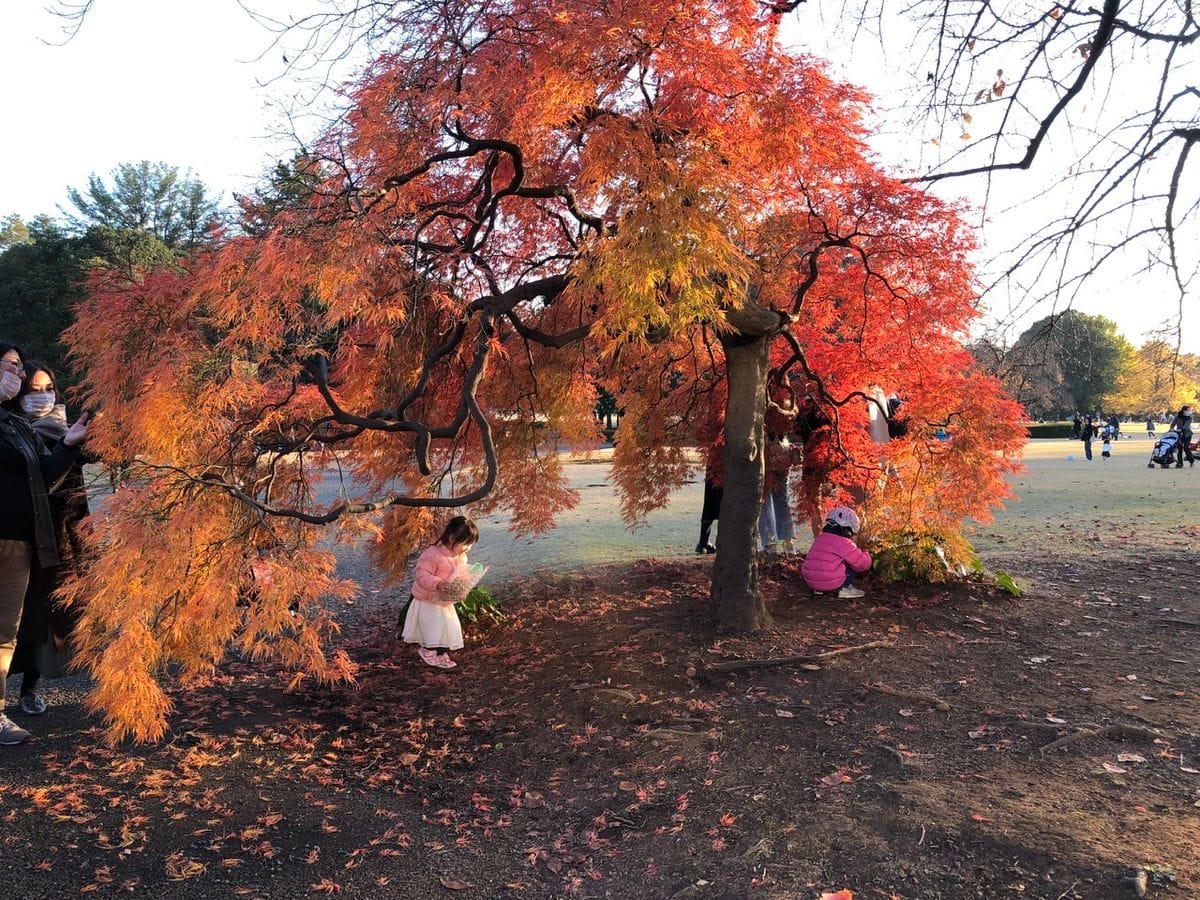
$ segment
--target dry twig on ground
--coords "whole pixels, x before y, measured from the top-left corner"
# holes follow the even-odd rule
[[[883,683],[866,684],[866,689],[877,693],[902,699],[925,703],[932,706],[941,711],[948,712],[953,708],[949,703],[935,696],[928,694],[900,690]]]
[[[732,671],[751,668],[764,668],[824,661],[842,655],[880,648],[889,648],[895,645],[887,641],[873,641],[865,644],[841,648],[823,653],[772,658],[760,658],[725,660],[707,664],[697,664],[697,669],[717,672]]]
[[[1062,727],[1076,727],[1076,731],[1041,747],[1039,752],[1043,754],[1053,749],[1057,749],[1085,738],[1094,737],[1110,739],[1121,738],[1127,738],[1151,743],[1156,740],[1166,738],[1166,736],[1150,729],[1124,724],[1119,724],[1102,727],[1091,723],[1075,726],[1066,725]]]

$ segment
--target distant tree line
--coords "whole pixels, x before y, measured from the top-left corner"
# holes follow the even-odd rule
[[[14,213],[0,218],[0,333],[52,367],[70,384],[71,367],[58,338],[73,319],[73,306],[82,295],[82,284],[89,271],[96,266],[114,267],[134,278],[145,272],[177,262],[196,250],[221,240],[227,231],[254,232],[281,206],[298,201],[314,182],[297,160],[279,163],[259,191],[248,197],[234,197],[240,208],[235,215],[223,207],[198,178],[167,163],[143,161],[120,164],[105,179],[93,173],[83,188],[67,188],[70,209],[60,209],[60,216],[40,215],[27,222]]]
[[[1172,410],[1200,399],[1200,357],[1178,351],[1176,344],[1154,334],[1138,348],[1118,332],[1116,323],[1106,317],[1069,310],[1036,321],[1008,347],[986,340],[977,341],[972,350],[983,367],[1000,378],[1009,392],[1024,404],[1030,417],[1040,419],[1070,418],[1074,412],[1087,413],[1101,410],[1126,415],[1144,415]]]

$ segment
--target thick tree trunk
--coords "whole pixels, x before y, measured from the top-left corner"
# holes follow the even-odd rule
[[[753,631],[772,623],[757,586],[757,525],[764,481],[763,428],[771,335],[749,337],[735,333],[722,338],[729,387],[725,419],[725,489],[720,515],[719,536],[711,586],[709,609],[721,627],[741,631]]]

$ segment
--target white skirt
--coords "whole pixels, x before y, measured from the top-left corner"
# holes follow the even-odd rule
[[[407,613],[401,639],[408,643],[417,643],[426,648],[447,648],[451,650],[461,649],[464,645],[461,625],[454,606],[431,603],[414,598]]]

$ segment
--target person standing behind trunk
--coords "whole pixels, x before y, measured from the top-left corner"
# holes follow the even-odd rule
[[[62,441],[53,451],[47,449],[25,418],[17,413],[13,403],[24,380],[24,357],[18,347],[0,340],[0,697],[4,696],[9,665],[15,646],[29,580],[34,567],[41,569],[59,564],[59,560],[48,496],[70,469],[80,444],[87,435],[87,413],[65,431]],[[0,711],[0,747],[24,743],[31,735]]]
[[[1193,420],[1191,405],[1184,405],[1171,422],[1170,428],[1180,433],[1180,440],[1178,446],[1176,468],[1182,468],[1185,454],[1190,466],[1194,466],[1194,457],[1190,446],[1193,436],[1192,426]]]
[[[723,501],[723,465],[719,462],[714,463],[711,457],[714,452],[723,454],[724,446],[723,442],[709,450],[710,458],[706,466],[700,526],[700,538],[695,550],[696,554],[711,554],[716,552],[716,547],[711,543],[710,536],[713,524],[719,520],[721,505]]]
[[[47,709],[46,701],[36,690],[42,675],[54,677],[59,674],[67,657],[68,641],[78,617],[78,610],[64,608],[53,600],[53,595],[63,580],[77,568],[83,557],[82,523],[88,513],[82,454],[76,459],[57,490],[49,495],[50,512],[55,528],[60,565],[52,568],[31,570],[16,646],[8,674],[21,674],[20,709],[27,715],[42,715]],[[65,405],[58,403],[54,375],[46,365],[27,361],[25,382],[17,398],[22,412],[45,445],[52,449],[60,443],[68,427]]]
[[[723,405],[723,397],[712,396],[710,400],[708,415],[699,428],[697,436],[699,445],[704,448],[705,458],[704,488],[700,524],[700,536],[695,550],[696,554],[713,554],[718,550],[710,538],[712,526],[719,520],[724,490],[724,457],[725,451]]]
[[[794,522],[790,506],[789,485],[791,471],[794,461],[794,449],[783,435],[768,432],[764,450],[764,485],[758,527],[763,552],[794,553]]]
[[[801,402],[795,421],[794,432],[802,447],[802,470],[799,494],[799,503],[801,514],[808,518],[814,538],[822,532],[824,497],[827,481],[835,466],[835,439],[832,420],[810,391]]]

